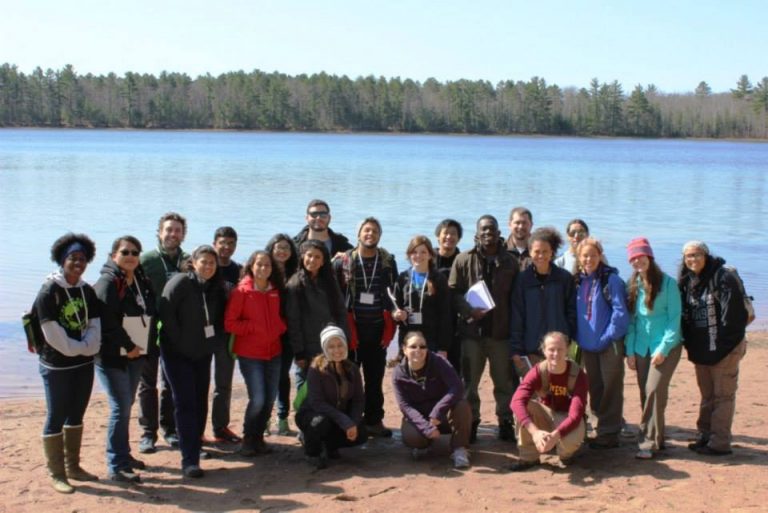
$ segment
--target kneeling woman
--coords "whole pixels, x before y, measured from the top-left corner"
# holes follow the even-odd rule
[[[587,376],[576,363],[567,359],[569,340],[568,336],[559,332],[549,332],[544,337],[541,347],[545,360],[534,366],[526,375],[514,394],[510,406],[514,414],[516,423],[519,455],[519,460],[509,468],[513,471],[521,471],[540,464],[539,456],[555,448],[562,463],[568,464],[583,442],[586,428],[584,419],[587,391]]]
[[[319,469],[327,467],[327,458],[335,459],[339,457],[338,448],[359,445],[366,441],[367,435],[362,419],[365,402],[361,375],[358,367],[348,359],[348,350],[346,337],[342,329],[330,324],[319,333],[323,353],[315,357],[308,369],[306,382],[307,394],[296,415],[296,424],[302,432],[305,451],[308,461]]]
[[[411,331],[405,337],[403,343],[404,358],[393,372],[393,386],[396,398],[403,415],[401,431],[404,445],[416,450],[425,449],[442,434],[450,434],[454,468],[468,468],[470,464],[467,452],[472,420],[470,405],[464,397],[464,388],[460,378],[448,361],[428,350],[425,338],[420,331]]]
[[[205,245],[197,248],[192,255],[193,272],[175,274],[166,285],[159,302],[159,313],[162,324],[159,336],[163,368],[169,380],[175,401],[175,416],[182,458],[182,470],[186,477],[198,478],[204,476],[199,464],[202,438],[206,419],[212,354],[217,342],[225,336],[223,322],[226,303],[226,291],[221,281],[216,278],[217,256],[213,247]]]

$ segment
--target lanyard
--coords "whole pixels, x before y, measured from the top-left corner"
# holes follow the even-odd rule
[[[207,305],[205,291],[202,292],[203,301],[203,305],[205,313],[206,321],[206,326],[210,326],[211,325],[208,308]]]
[[[146,315],[146,304],[143,295],[136,279],[134,277],[134,281],[135,291],[134,296],[138,305],[142,308],[143,314]]]
[[[367,277],[364,264],[359,252],[357,255],[361,269],[362,274],[364,282],[365,292],[369,292],[373,282],[376,272],[378,261],[379,254],[377,250],[375,258],[372,272],[371,277],[371,281],[369,284]]]
[[[85,323],[86,325],[85,328],[79,314],[79,309],[74,309],[74,314],[78,322],[79,327],[80,325],[81,337],[87,326],[89,320],[88,311],[88,307],[84,292],[82,287],[79,287],[83,301],[84,308],[85,312]],[[67,296],[69,301],[72,301],[72,298],[69,292],[68,288],[63,288]]]
[[[168,275],[169,271],[168,267],[166,263],[166,260],[163,254],[160,255],[161,262],[164,268],[166,275]],[[174,264],[175,270],[174,272],[180,272],[180,266],[179,266],[181,255],[181,251],[179,251],[179,255],[176,260],[176,264]]]
[[[423,303],[424,299],[425,291],[427,287],[428,273],[424,273],[424,281],[421,288],[420,295],[419,308],[419,312],[423,311]],[[408,285],[408,295],[407,293],[408,301],[408,306],[412,308],[412,291],[414,280],[414,270],[415,269],[411,268],[411,272],[410,281]]]

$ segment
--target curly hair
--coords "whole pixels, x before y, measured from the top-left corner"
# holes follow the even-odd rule
[[[528,243],[530,248],[534,242],[539,241],[545,242],[549,244],[552,250],[553,260],[563,242],[562,237],[556,228],[547,226],[549,227],[545,227],[539,228],[532,233]]]
[[[83,252],[88,263],[92,261],[95,255],[96,251],[95,243],[86,234],[77,234],[70,232],[56,239],[51,247],[50,256],[52,261],[60,265],[63,263],[67,249],[73,244],[80,244],[83,248]]]

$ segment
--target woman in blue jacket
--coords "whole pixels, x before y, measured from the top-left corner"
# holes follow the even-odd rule
[[[586,238],[579,244],[577,252],[581,271],[578,277],[577,298],[577,342],[582,351],[582,362],[588,375],[590,407],[597,420],[597,437],[589,444],[592,449],[604,449],[618,447],[622,423],[624,363],[624,340],[629,322],[625,286],[615,269],[604,264],[604,253],[602,245],[596,238]]]
[[[656,451],[664,449],[665,411],[671,379],[680,359],[682,350],[680,330],[681,324],[681,300],[678,288],[674,279],[661,271],[655,261],[652,249],[646,238],[636,238],[631,241],[627,248],[629,261],[634,271],[627,283],[629,311],[633,314],[626,337],[627,366],[636,371],[641,400],[642,413],[639,438],[639,450],[635,456],[640,459],[651,459]]]

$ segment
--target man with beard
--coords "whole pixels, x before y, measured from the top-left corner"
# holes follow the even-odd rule
[[[519,269],[523,270],[531,264],[531,258],[528,247],[528,241],[530,237],[533,224],[531,211],[523,206],[519,206],[512,209],[510,213],[508,226],[510,231],[509,237],[506,242],[506,248],[509,253],[513,255],[518,264]]]
[[[383,425],[384,401],[382,386],[386,363],[386,348],[394,335],[394,325],[390,313],[393,307],[387,293],[387,288],[393,288],[398,274],[395,259],[385,249],[378,247],[382,231],[380,222],[375,217],[368,217],[358,225],[358,246],[345,252],[333,261],[334,269],[347,307],[353,360],[362,367],[365,389],[365,404],[364,419],[369,435],[389,438],[393,433]]]
[[[138,387],[139,409],[139,421],[143,431],[139,446],[139,453],[152,453],[156,451],[157,432],[159,427],[163,428],[164,438],[171,447],[178,447],[178,438],[175,424],[173,395],[164,373],[160,371],[161,381],[159,408],[157,383],[159,356],[159,349],[156,343],[150,343]],[[140,260],[145,273],[150,280],[156,298],[160,298],[167,281],[177,273],[186,271],[191,257],[180,248],[185,237],[187,229],[186,219],[178,213],[168,212],[159,219],[157,232],[158,242],[157,249],[143,253]],[[157,340],[157,330],[156,323],[153,319],[150,330],[150,341]]]
[[[509,404],[514,391],[513,378],[514,374],[509,353],[508,340],[510,332],[509,303],[513,283],[519,268],[515,259],[503,246],[497,221],[492,215],[484,215],[478,219],[476,226],[475,247],[458,255],[452,267],[449,282],[453,295],[454,308],[459,314],[458,329],[462,347],[462,369],[467,382],[467,398],[472,408],[473,417],[471,441],[476,441],[478,427],[480,423],[480,401],[478,388],[487,359],[489,363],[499,429],[498,435],[501,440],[514,440],[514,427]],[[495,303],[495,308],[488,310],[472,307],[465,297],[468,290],[482,279],[485,283]]]
[[[326,246],[332,258],[338,254],[352,249],[353,247],[345,236],[334,232],[329,227],[331,220],[330,208],[325,200],[317,199],[313,199],[308,204],[305,217],[307,224],[294,238],[297,247],[300,247],[302,242],[313,239],[322,241]]]

